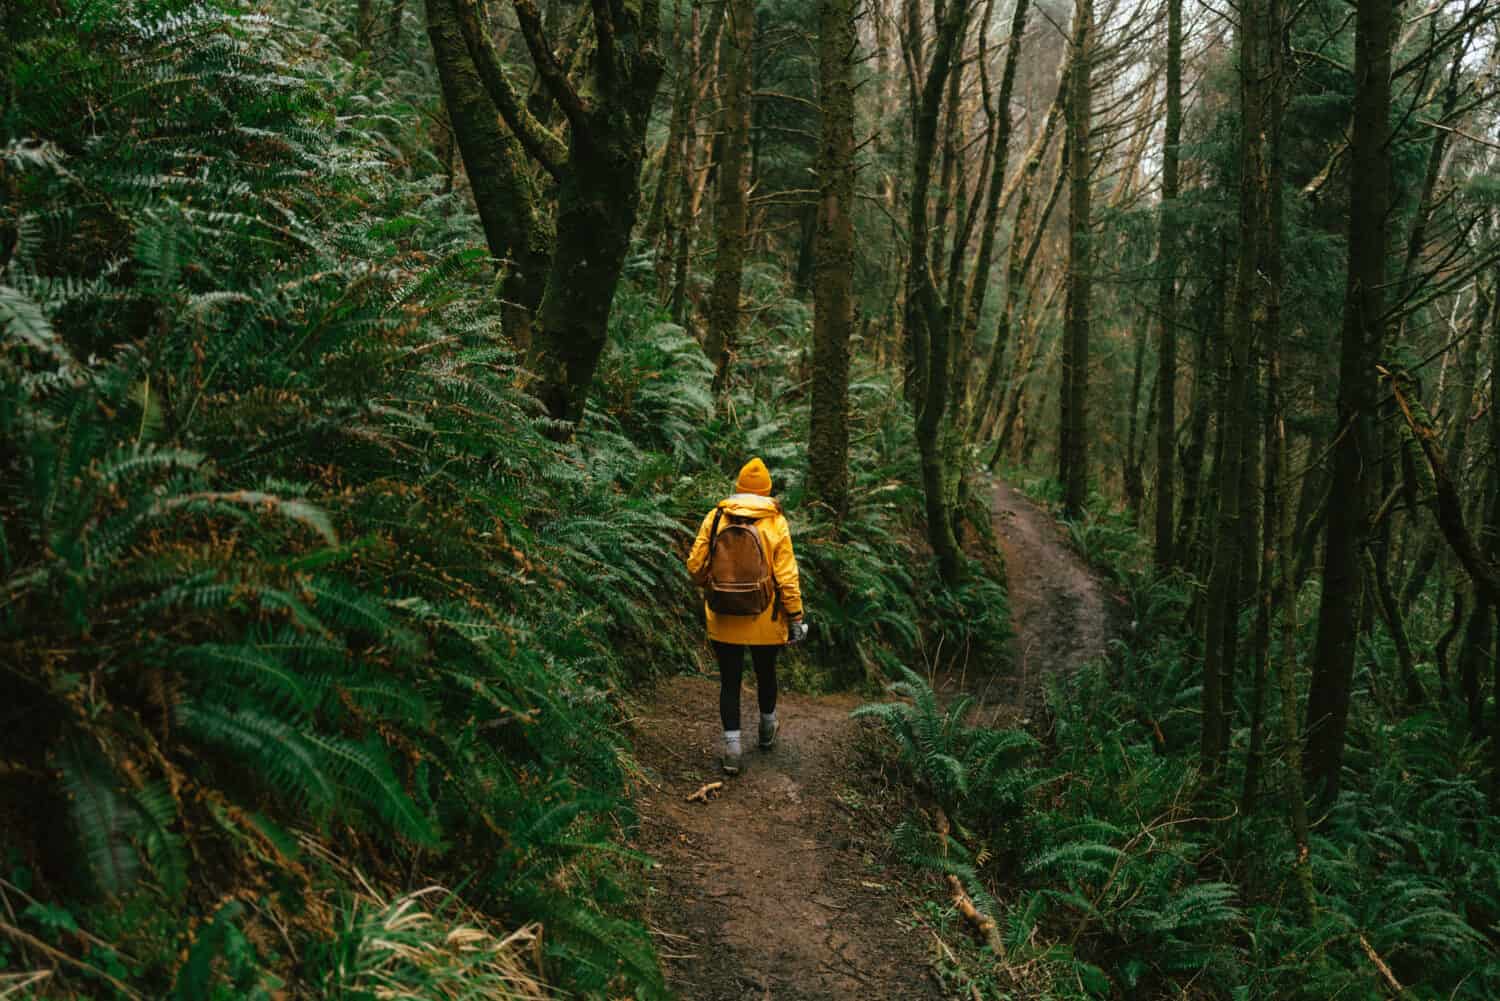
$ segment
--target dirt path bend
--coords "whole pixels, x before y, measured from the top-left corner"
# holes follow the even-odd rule
[[[934,1001],[944,996],[930,970],[933,940],[912,925],[910,895],[882,865],[890,819],[881,813],[879,791],[860,751],[860,729],[848,713],[864,700],[852,695],[813,697],[784,692],[777,709],[784,725],[775,751],[754,750],[755,696],[748,686],[741,699],[746,741],[745,770],[705,802],[687,800],[700,786],[723,779],[718,767],[717,680],[681,676],[660,684],[633,724],[632,738],[643,773],[638,847],[655,857],[646,914],[663,957],[669,983],[683,1001]],[[996,528],[1006,554],[1017,637],[1014,676],[995,680],[984,694],[999,709],[1026,706],[1045,672],[1071,669],[1102,652],[1107,625],[1102,592],[1047,515],[1003,483],[995,489]]]
[[[1008,591],[1014,632],[1013,669],[1015,676],[1009,695],[1022,701],[1038,691],[1048,673],[1069,673],[1104,654],[1109,624],[1105,593],[1082,558],[1069,545],[1059,524],[1007,482],[995,481],[992,511],[997,535],[1006,559]]]

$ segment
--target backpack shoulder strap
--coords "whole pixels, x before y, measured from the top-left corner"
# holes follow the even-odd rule
[[[724,510],[721,502],[715,509],[709,535],[707,553],[704,568],[705,572],[711,567],[716,539],[720,523]]]

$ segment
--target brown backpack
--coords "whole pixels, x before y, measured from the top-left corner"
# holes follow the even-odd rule
[[[776,596],[776,583],[760,531],[755,519],[734,515],[728,515],[728,524],[720,525],[726,511],[721,507],[716,510],[709,539],[704,588],[707,605],[716,614],[757,617],[770,607]]]

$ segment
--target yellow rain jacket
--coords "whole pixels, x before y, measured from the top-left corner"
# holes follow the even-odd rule
[[[788,622],[802,617],[803,611],[798,570],[788,524],[779,501],[759,494],[742,492],[725,499],[705,516],[686,562],[688,572],[697,578],[707,562],[709,539],[715,512],[722,508],[726,516],[734,515],[756,519],[770,565],[773,569],[777,594],[771,605],[758,616],[718,615],[705,605],[708,635],[711,640],[740,645],[782,645],[786,643]],[[744,486],[746,478],[742,475],[740,486]]]

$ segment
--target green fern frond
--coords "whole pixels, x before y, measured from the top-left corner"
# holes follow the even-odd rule
[[[0,330],[7,341],[12,340],[41,354],[60,367],[64,373],[71,373],[76,364],[72,354],[55,332],[38,304],[19,290],[7,284],[0,283]]]
[[[179,819],[178,806],[166,784],[159,782],[144,787],[134,793],[133,800],[144,820],[141,836],[146,857],[161,887],[170,896],[179,896],[187,889],[188,863],[186,848],[182,836],[175,831]]]
[[[429,818],[419,810],[393,772],[383,747],[374,742],[358,745],[342,739],[310,735],[308,741],[320,748],[335,773],[344,792],[402,836],[415,844],[433,848],[439,841],[438,831]]]
[[[195,646],[178,648],[174,659],[191,673],[198,674],[218,684],[240,685],[265,694],[302,715],[311,712],[321,697],[304,675],[281,661],[270,651],[255,645],[206,643]]]
[[[90,746],[86,736],[73,733],[57,747],[54,761],[60,773],[75,834],[81,843],[89,874],[100,891],[110,894],[121,894],[137,880],[140,870],[139,859],[131,842],[138,828],[138,817],[121,794],[117,777],[97,748]]]
[[[285,799],[298,805],[320,820],[326,818],[339,802],[337,778],[331,769],[326,748],[302,729],[254,709],[234,709],[218,704],[185,700],[176,707],[176,721],[183,731],[202,744],[220,748],[242,767],[263,777],[271,789]]]

